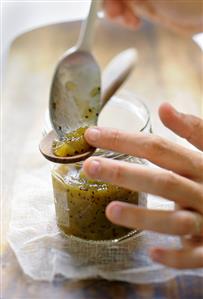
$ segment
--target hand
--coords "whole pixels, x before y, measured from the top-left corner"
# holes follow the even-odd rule
[[[203,267],[203,153],[185,148],[177,144],[155,135],[142,133],[132,134],[110,129],[97,127],[86,130],[85,139],[93,146],[131,155],[146,159],[161,167],[156,169],[130,163],[96,157],[92,157],[85,161],[84,166],[84,171],[88,177],[105,181],[132,190],[154,194],[174,201],[179,206],[178,210],[171,211],[159,210],[153,210],[140,207],[122,202],[111,202],[106,209],[106,215],[110,220],[116,224],[137,229],[154,231],[160,233],[183,236],[183,245],[181,249],[153,248],[151,251],[151,257],[156,261],[171,267],[180,268],[188,268]],[[203,120],[191,115],[186,115],[178,112],[168,104],[163,104],[159,111],[160,117],[164,125],[180,136],[187,139],[191,143],[201,150],[203,149]]]
[[[116,21],[126,26],[134,29],[138,27],[139,27],[140,21],[140,20],[136,14],[134,12],[130,3],[133,0],[104,0],[104,9],[107,15],[110,19],[118,20]]]
[[[129,27],[134,28],[139,27],[140,22],[140,18],[144,18],[150,21],[155,22],[170,29],[183,33],[190,34],[194,34],[202,31],[203,22],[202,13],[202,0],[185,1],[181,0],[173,0],[175,1],[167,0],[104,0],[104,9],[106,13],[109,18],[118,20]]]

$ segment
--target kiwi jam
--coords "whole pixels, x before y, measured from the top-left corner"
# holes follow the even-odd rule
[[[88,127],[82,127],[78,129],[69,133],[64,136],[63,140],[56,140],[53,142],[52,149],[53,153],[57,156],[63,157],[70,156],[71,156],[84,153],[89,151],[93,148],[85,141],[84,134],[87,128]]]
[[[127,190],[123,188],[106,183],[98,181],[87,179],[81,169],[81,165],[73,164],[71,165],[58,165],[52,172],[52,177],[54,193],[57,222],[58,226],[63,233],[67,235],[71,235],[88,240],[107,240],[118,239],[128,234],[132,230],[112,224],[105,216],[105,207],[112,201],[121,201],[136,204],[138,204],[138,193]]]

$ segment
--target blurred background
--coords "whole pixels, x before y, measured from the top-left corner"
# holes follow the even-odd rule
[[[1,2],[2,8],[1,12],[2,14],[1,18],[2,26],[2,50],[1,54],[4,59],[8,49],[11,43],[15,38],[21,34],[38,27],[43,26],[50,24],[69,21],[74,20],[83,19],[87,15],[90,2],[90,0],[85,0],[47,1],[43,1],[35,0],[31,1],[27,0],[21,1],[13,1],[5,0]],[[194,39],[200,46],[203,50],[203,33],[195,36]]]
[[[6,183],[3,192],[5,206],[4,215],[4,231],[8,228],[9,210],[9,204],[12,198],[17,196],[12,187],[16,179],[20,179],[23,172],[30,174],[34,170],[44,166],[45,162],[41,157],[38,150],[38,146],[44,123],[44,118],[48,103],[50,83],[56,61],[68,48],[72,47],[77,39],[81,23],[80,20],[87,16],[90,0],[42,1],[24,1],[1,1],[1,27],[2,33],[1,54],[3,75],[7,74],[7,81],[5,93],[3,91],[3,123],[5,131],[2,138],[3,150],[5,155],[3,179]],[[163,126],[159,120],[157,111],[160,104],[164,101],[168,101],[183,112],[201,115],[202,99],[202,54],[200,50],[203,45],[203,36],[199,34],[193,38],[199,45],[195,45],[191,38],[187,39],[165,29],[145,22],[139,31],[128,30],[105,19],[100,19],[95,39],[94,52],[102,68],[117,54],[127,48],[132,47],[137,48],[139,55],[139,60],[133,73],[125,84],[124,88],[142,97],[149,108],[151,115],[153,131],[168,138],[179,142],[183,142]],[[20,187],[29,187],[22,179]],[[44,286],[41,290],[44,299]],[[15,267],[16,274],[19,269]],[[18,186],[19,180],[14,186]]]
[[[82,19],[87,15],[90,1],[88,0],[78,0],[56,1],[40,1],[36,0],[32,1],[27,0],[21,1],[6,1],[1,1],[1,19],[2,41],[2,45],[1,58],[2,62],[3,70],[5,70],[6,57],[7,57],[9,48],[10,48],[12,42],[19,36],[24,33],[29,31],[46,25],[73,20]]]

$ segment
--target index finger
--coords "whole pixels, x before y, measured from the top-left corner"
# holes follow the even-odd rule
[[[197,183],[172,172],[162,169],[154,169],[137,164],[130,163],[122,161],[116,161],[111,159],[95,157],[86,159],[83,165],[84,172],[88,177],[106,182],[134,191],[138,191],[157,195],[174,201],[185,208],[190,208],[203,213],[203,204],[202,191]]]
[[[201,174],[200,169],[203,160],[201,153],[194,152],[179,145],[169,141],[161,137],[150,134],[139,133],[135,134],[107,128],[95,127],[97,128],[89,128],[85,133],[85,137],[88,143],[96,147],[112,150],[118,152],[135,156],[146,159],[162,167],[187,177],[198,177],[198,179]]]

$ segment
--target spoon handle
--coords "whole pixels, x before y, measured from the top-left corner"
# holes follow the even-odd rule
[[[78,50],[86,51],[90,52],[91,47],[93,38],[94,28],[94,24],[96,20],[97,16],[97,12],[100,6],[100,0],[92,0],[90,6],[90,8],[88,16],[85,21],[83,21],[81,29],[77,47]]]
[[[138,59],[138,55],[136,50],[132,48],[130,48],[120,53],[115,57],[113,59],[104,70],[102,74],[102,88],[101,109],[111,97],[119,88],[125,81],[132,71]]]

